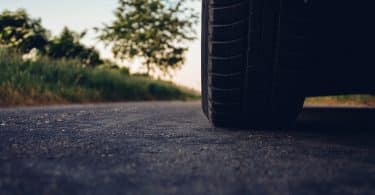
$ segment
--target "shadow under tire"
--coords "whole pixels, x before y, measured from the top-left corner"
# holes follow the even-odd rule
[[[282,34],[280,30],[280,2],[272,0],[203,0],[202,14],[202,107],[205,114],[214,126],[223,127],[279,128],[287,127],[294,122],[303,105],[304,98],[298,91],[297,85],[299,73],[280,66],[279,59],[281,54],[280,43]]]

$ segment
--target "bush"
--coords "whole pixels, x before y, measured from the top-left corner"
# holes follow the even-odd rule
[[[9,50],[0,49],[0,105],[22,105],[60,103],[66,103],[75,102],[79,103],[86,102],[111,101],[153,100],[185,100],[198,98],[199,96],[196,92],[179,87],[170,82],[156,80],[146,77],[138,77],[129,75],[128,69],[92,68],[85,68],[81,66],[79,61],[71,60],[54,60],[44,57],[34,61],[23,61],[21,55]]]

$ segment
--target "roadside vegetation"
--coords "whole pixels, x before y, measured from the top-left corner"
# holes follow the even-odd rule
[[[4,10],[0,15],[0,106],[27,105],[43,105],[47,104],[122,101],[159,100],[186,100],[199,98],[199,93],[172,83],[154,78],[164,75],[172,76],[171,72],[183,66],[187,45],[182,42],[194,40],[195,36],[193,29],[193,25],[197,18],[194,14],[186,15],[190,10],[185,9],[186,0],[170,3],[164,0],[135,0],[125,1],[119,0],[119,6],[115,13],[116,20],[109,24],[95,30],[99,33],[98,40],[107,43],[111,48],[115,59],[102,59],[99,52],[95,48],[84,45],[81,41],[86,35],[88,31],[76,32],[65,26],[60,34],[52,36],[49,30],[43,27],[41,20],[33,18],[23,9],[12,11]],[[144,72],[130,74],[129,69],[114,63],[135,58],[143,60],[142,64],[146,67]],[[184,13],[187,17],[181,17],[179,13]],[[161,73],[156,75],[151,73]]]
[[[130,75],[126,68],[115,68],[104,65],[95,67],[83,67],[78,60],[51,59],[46,57],[42,57],[34,61],[30,60],[25,61],[20,53],[5,49],[0,49],[0,106],[29,105],[42,105],[49,104],[98,102],[109,101],[129,101],[152,100],[186,100],[199,98],[199,94],[195,91],[180,87],[170,82],[154,79],[150,77]]]
[[[350,106],[354,105],[367,106],[375,106],[375,96],[367,95],[344,95],[342,96],[337,96],[319,97],[315,97],[306,99],[305,104],[308,105],[315,105],[319,104],[324,105],[345,105]]]
[[[141,60],[143,67],[148,75],[156,73],[161,73],[165,75],[169,75],[183,66],[185,61],[185,55],[189,48],[186,43],[196,39],[195,24],[197,24],[199,17],[197,12],[188,5],[196,0],[118,0],[118,6],[114,13],[115,18],[112,22],[108,23],[103,26],[95,29],[99,32],[99,39],[110,47],[114,56],[118,59],[136,59]]]

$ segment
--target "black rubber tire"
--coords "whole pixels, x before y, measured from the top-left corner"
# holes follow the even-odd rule
[[[298,67],[305,62],[303,45],[306,38],[301,32],[306,32],[302,28],[305,23],[305,10],[294,11],[298,5],[304,9],[308,7],[301,0],[299,5],[295,0],[282,6],[281,0],[203,0],[202,41],[202,105],[204,113],[215,126],[236,127],[271,128],[279,128],[286,127],[293,123],[303,106],[304,98],[300,92],[300,87],[297,83],[301,76],[301,72]]]

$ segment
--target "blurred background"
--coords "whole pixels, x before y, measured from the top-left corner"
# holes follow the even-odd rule
[[[0,106],[29,105],[36,105],[114,101],[155,100],[198,100],[200,96],[200,1],[190,0],[83,0],[76,1],[72,0],[59,1],[52,0],[0,0]],[[310,104],[348,104],[375,105],[374,97],[365,95],[313,98],[306,100]]]
[[[5,0],[0,2],[1,13],[0,20],[1,75],[0,84],[0,102],[1,106],[22,105],[49,104],[59,103],[107,101],[193,99],[199,98],[200,84],[200,42],[199,38],[200,30],[200,2],[194,1],[129,0],[125,1],[111,0],[104,1],[98,0],[62,1],[40,0],[33,1],[21,0]]]

